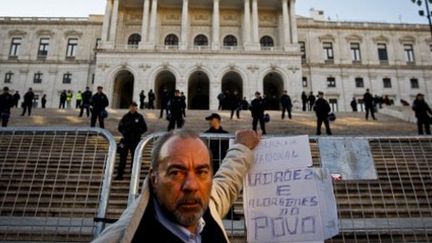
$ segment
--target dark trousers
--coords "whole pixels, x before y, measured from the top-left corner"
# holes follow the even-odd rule
[[[175,127],[177,124],[177,129],[181,129],[183,127],[184,123],[184,121],[182,117],[180,116],[178,117],[171,117],[170,121],[169,119],[168,131],[170,131],[176,128]]]
[[[86,111],[87,117],[91,116],[90,115],[90,105],[86,104],[82,104],[80,108],[81,108],[80,111],[79,117],[82,117],[84,112],[85,109]]]
[[[374,115],[374,109],[375,108],[371,107],[366,106],[365,109],[366,113],[365,118],[368,119],[369,117],[369,112],[371,113],[371,117],[375,120],[376,119]]]
[[[308,102],[303,102],[302,110],[305,112],[306,111],[307,103]]]
[[[91,117],[91,127],[95,127],[96,123],[96,120],[99,120],[99,124],[100,128],[104,128],[104,119],[105,118],[101,117],[101,112],[99,111],[100,112],[93,111]]]
[[[310,103],[309,104],[309,111],[312,111],[313,109],[314,104]]]
[[[149,101],[148,105],[148,109],[154,109],[154,102],[153,101]]]
[[[77,100],[76,103],[76,109],[81,108],[82,104],[81,106],[82,102],[81,100]]]
[[[219,102],[218,110],[222,110],[223,108],[223,103],[224,102],[220,101]]]
[[[430,123],[429,119],[418,119],[417,122],[418,130],[418,134],[423,136],[424,132],[423,128],[424,128],[427,135],[431,135],[430,124]]]
[[[144,109],[145,108],[145,104],[144,101],[140,101],[140,109]]]
[[[42,102],[42,104],[41,102],[42,108],[46,108],[46,102]]]
[[[292,119],[291,108],[289,107],[282,107],[282,119],[286,118],[285,117],[285,112],[286,110],[288,114],[288,118],[291,119]]]
[[[258,122],[260,123],[260,127],[262,131],[262,134],[265,135],[266,133],[264,117],[253,117],[253,130],[256,131],[257,131],[257,128]]]
[[[27,110],[28,113],[28,117],[29,116],[31,115],[32,105],[32,104],[24,104],[23,107],[23,111],[21,115],[24,116]]]
[[[321,135],[321,128],[323,123],[324,123],[326,130],[327,135],[332,135],[328,118],[319,118],[318,116],[317,123],[317,135]]]
[[[9,119],[9,115],[11,114],[8,114],[8,116],[1,114],[0,113],[0,118],[2,122],[2,127],[7,127]]]
[[[59,108],[60,109],[65,109],[65,107],[66,101],[60,101]]]
[[[125,147],[121,150],[119,155],[120,159],[117,170],[117,176],[118,178],[122,178],[123,176],[127,161],[128,154],[130,153],[131,155],[131,171],[132,169],[133,162],[135,150],[140,141],[139,140],[137,141],[124,141],[124,145]]]
[[[241,108],[234,108],[236,109],[231,109],[231,114],[230,118],[232,119],[234,115],[235,112],[236,114],[237,119],[240,119],[240,112]]]
[[[165,114],[167,117],[168,113],[168,109],[163,107],[160,109],[160,117],[158,118],[163,118],[163,115],[165,109]]]

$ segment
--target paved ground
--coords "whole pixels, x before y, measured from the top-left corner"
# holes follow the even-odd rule
[[[337,120],[331,123],[332,130],[334,135],[349,135],[382,136],[416,135],[416,125],[384,115],[377,114],[378,121],[364,120],[364,113],[336,113]],[[13,109],[9,126],[89,126],[90,122],[88,118],[78,118],[78,110],[35,109],[31,117],[25,116],[20,116],[21,109]],[[290,135],[304,134],[313,135],[315,134],[316,119],[314,114],[310,112],[294,112],[292,120],[282,120],[278,111],[270,111],[271,121],[267,126],[267,131],[269,135],[275,134],[279,135],[283,134]],[[236,119],[230,120],[229,118],[230,112],[226,111],[219,112],[223,119],[223,127],[228,131],[232,132],[238,129],[250,128],[252,121],[249,111],[243,111],[240,120]],[[203,118],[211,113],[210,111],[187,111],[187,115],[185,127],[201,132],[207,130],[207,123]],[[158,119],[159,110],[144,110],[140,112],[143,113],[149,127],[149,132],[162,131],[166,130],[168,123],[165,119]],[[106,122],[106,128],[115,135],[119,135],[117,128],[118,123],[122,116],[128,110],[109,110],[109,117]]]

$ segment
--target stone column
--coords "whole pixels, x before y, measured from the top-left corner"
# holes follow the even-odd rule
[[[252,5],[252,31],[253,29],[252,36],[252,42],[255,44],[259,43],[259,25],[258,6],[258,0],[253,0]]]
[[[284,37],[284,43],[283,43],[285,51],[287,51],[290,45],[291,41],[290,30],[291,28],[289,22],[288,2],[288,1],[289,0],[282,0],[282,5],[283,21],[283,25],[282,25]]]
[[[111,15],[113,6],[112,7],[112,2],[111,0],[107,0],[106,3],[106,8],[105,12],[103,25],[102,30],[102,40],[104,43],[109,41],[109,32]]]
[[[148,42],[148,34],[149,20],[149,16],[150,0],[144,0],[143,11],[142,28],[141,35],[141,39],[140,48],[144,47],[146,42],[147,44]]]
[[[109,42],[111,43],[112,47],[115,47],[116,42],[117,28],[118,23],[119,5],[119,0],[114,0],[114,4],[113,9],[111,21]]]
[[[214,0],[213,3],[213,11],[212,30],[212,50],[219,50],[220,48],[220,17],[219,4],[219,0]]]
[[[295,44],[299,43],[298,42],[297,22],[296,16],[295,5],[295,0],[290,0],[290,4],[289,8],[290,12],[291,32],[292,43]]]
[[[250,0],[244,0],[244,14],[243,33],[243,38],[244,46],[246,47],[251,41],[251,35],[250,30],[251,32],[250,17]]]
[[[155,43],[156,45],[155,35],[156,35],[157,17],[158,0],[152,0],[151,13],[150,18],[150,22],[149,39],[148,38],[149,42],[154,48]]]
[[[186,50],[188,46],[188,39],[189,25],[189,21],[188,14],[189,16],[188,1],[190,0],[183,0],[182,15],[181,30],[181,34],[180,49],[182,50]]]

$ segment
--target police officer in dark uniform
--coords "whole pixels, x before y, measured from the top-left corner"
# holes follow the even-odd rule
[[[261,96],[260,92],[256,92],[255,95],[256,98],[251,102],[251,106],[250,109],[252,114],[253,122],[253,130],[257,132],[257,125],[259,121],[261,129],[262,130],[262,134],[265,135],[266,133],[265,123],[264,118],[264,113],[266,105],[264,100]]]
[[[86,92],[85,90],[82,94],[82,103],[80,111],[79,117],[82,117],[83,116],[84,108],[86,111],[87,117],[91,116],[90,115],[90,109],[92,94],[89,88],[90,87],[86,87]]]
[[[287,111],[289,120],[290,119],[292,119],[292,113],[291,115],[292,107],[292,102],[290,96],[288,95],[286,89],[283,93],[283,94],[280,99],[280,101],[282,108],[282,113],[281,118],[284,119],[285,117],[285,111]]]
[[[366,89],[366,92],[363,97],[363,100],[365,108],[366,113],[365,117],[367,121],[368,119],[369,115],[369,111],[370,112],[373,119],[374,120],[376,120],[374,113],[374,99],[372,95],[371,94],[369,89]]]
[[[92,112],[91,119],[91,127],[95,127],[96,123],[96,120],[99,120],[99,124],[101,128],[104,128],[104,120],[107,116],[106,107],[108,107],[109,103],[107,96],[101,91],[103,91],[103,87],[99,86],[97,88],[97,93],[94,94],[91,99]]]
[[[3,90],[3,92],[0,96],[0,119],[2,122],[2,127],[7,127],[10,116],[10,110],[14,105],[14,97],[10,94],[9,93],[9,89],[8,87],[4,87]]]
[[[34,94],[31,87],[28,91],[24,96],[23,107],[23,111],[21,115],[22,116],[24,116],[26,111],[28,112],[28,116],[32,115],[31,114],[32,106],[33,106]]]
[[[163,117],[164,109],[165,111],[166,117],[168,114],[168,103],[170,100],[170,95],[167,89],[165,88],[160,95],[160,99],[161,103],[160,106],[160,117],[158,118],[162,119]]]
[[[176,89],[175,94],[175,95],[168,103],[168,107],[170,114],[169,120],[168,131],[172,130],[177,126],[178,129],[182,128],[184,124],[183,113],[183,103],[184,103],[180,95],[180,91]]]
[[[212,151],[213,165],[213,170],[214,174],[219,169],[219,165],[222,160],[225,156],[228,148],[229,147],[228,140],[210,140],[210,150]],[[223,129],[221,125],[221,119],[220,115],[216,113],[212,113],[211,115],[206,117],[205,119],[209,122],[210,128],[204,133],[213,134],[228,134],[228,132]]]
[[[309,97],[308,96],[309,106],[309,111],[312,111],[314,104],[315,104],[316,98],[312,91],[311,90]]]
[[[142,134],[147,131],[147,125],[142,115],[138,113],[138,104],[133,101],[129,107],[129,112],[123,116],[118,126],[118,131],[122,134],[123,138],[123,147],[120,152],[120,161],[117,169],[117,173],[116,180],[122,180],[124,171],[126,164],[128,154],[130,151],[132,164],[133,162],[134,153],[137,146],[141,139]]]
[[[19,91],[16,91],[14,95],[13,94],[14,101],[14,105],[17,109],[18,107],[19,101],[21,97],[19,93]]]
[[[305,113],[307,105],[308,101],[308,96],[307,96],[305,91],[303,91],[301,95],[302,103],[302,109]]]
[[[327,135],[332,135],[332,134],[329,123],[328,115],[331,110],[329,103],[324,99],[324,93],[322,92],[318,92],[318,99],[315,101],[314,110],[316,114],[317,118],[317,135],[321,135],[321,129],[322,123],[324,123],[326,128],[326,131]]]
[[[419,136],[424,134],[423,127],[425,128],[425,131],[427,135],[431,135],[430,125],[431,119],[429,115],[432,115],[432,111],[424,99],[424,95],[420,93],[416,95],[416,99],[414,100],[412,109],[415,111],[416,119],[417,117],[418,132]]]

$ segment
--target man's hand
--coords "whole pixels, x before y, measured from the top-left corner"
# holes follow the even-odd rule
[[[261,139],[261,136],[254,131],[252,130],[239,130],[241,131],[237,131],[235,135],[235,139],[234,143],[237,144],[241,144],[247,147],[252,150],[258,145]]]

